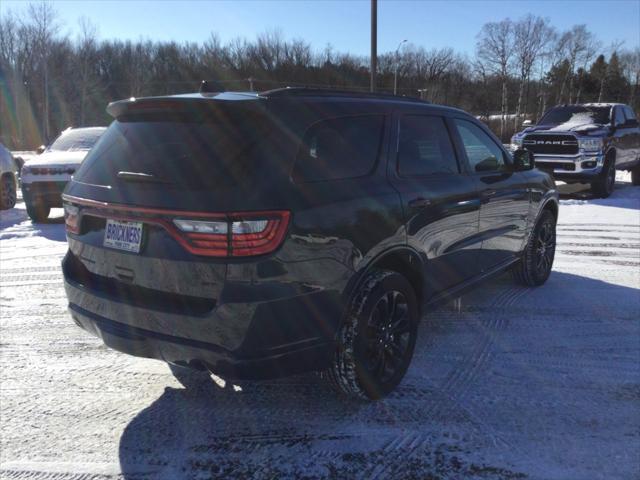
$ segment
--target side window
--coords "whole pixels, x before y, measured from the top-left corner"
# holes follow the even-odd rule
[[[438,116],[414,115],[407,115],[402,117],[400,123],[398,149],[398,173],[402,176],[417,176],[459,173],[459,169],[448,131],[443,118]]]
[[[454,121],[463,143],[469,162],[471,170],[475,172],[481,172],[498,171],[503,169],[505,165],[505,161],[503,152],[490,136],[485,133],[481,128],[469,121],[459,119],[455,119]]]
[[[292,173],[293,180],[298,183],[351,178],[359,177],[369,174],[373,169],[377,161],[383,131],[384,115],[364,115],[335,118],[324,120],[313,124],[304,134],[302,143],[298,151]]]
[[[632,122],[637,125],[637,119],[635,114],[632,108],[628,106],[624,106],[624,113],[627,120]]]
[[[615,117],[614,123],[616,126],[620,126],[625,124],[626,120],[624,116],[623,111],[621,107],[615,107],[614,110],[614,119]]]

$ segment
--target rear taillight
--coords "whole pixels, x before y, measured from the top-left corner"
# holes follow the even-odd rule
[[[244,257],[268,254],[278,249],[282,243],[289,225],[291,213],[287,211],[232,212],[226,213],[190,212],[115,204],[86,199],[63,194],[66,228],[69,233],[80,234],[80,224],[83,216],[89,216],[145,223],[162,227],[191,254],[214,257]],[[81,205],[83,209],[81,213],[77,205]]]
[[[65,203],[64,206],[64,216],[65,220],[66,230],[72,233],[79,234],[79,219],[78,215],[79,211],[79,208],[73,205]]]
[[[180,235],[178,239],[183,246],[192,253],[199,255],[227,257],[253,256],[267,254],[277,249],[281,244],[287,229],[291,213],[287,211],[271,211],[267,212],[239,213],[228,214],[225,220],[209,221],[193,220],[185,218],[177,218],[172,221]]]
[[[282,241],[286,232],[288,225],[290,216],[290,212],[271,212],[274,214],[269,218],[252,219],[235,217],[231,225],[231,256],[249,256],[266,254],[278,248]]]

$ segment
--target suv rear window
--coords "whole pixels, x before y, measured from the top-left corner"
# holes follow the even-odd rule
[[[115,120],[83,162],[75,177],[80,182],[98,185],[111,185],[117,181],[118,172],[132,172],[152,175],[170,187],[175,186],[199,190],[211,189],[221,185],[233,185],[243,183],[250,177],[255,177],[264,165],[264,159],[273,153],[269,141],[270,133],[269,122],[261,116],[244,113],[241,117],[234,118],[221,115],[216,121],[204,121],[176,116],[141,116]]]
[[[335,118],[320,121],[311,126],[303,136],[303,140],[298,152],[292,174],[293,181],[300,183],[360,177],[369,174],[375,166],[381,142],[384,122],[384,115],[364,115]]]

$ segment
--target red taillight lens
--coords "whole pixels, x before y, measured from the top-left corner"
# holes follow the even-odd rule
[[[290,217],[290,212],[284,211],[272,211],[268,212],[235,213],[227,215],[225,220],[207,221],[194,220],[179,218],[172,220],[179,233],[178,241],[189,251],[197,255],[214,256],[218,257],[251,256],[267,254],[277,249],[281,244],[287,229]]]
[[[278,248],[282,242],[288,226],[290,216],[290,212],[271,212],[268,218],[250,219],[246,217],[233,217],[231,240],[231,256],[249,256],[266,254]]]

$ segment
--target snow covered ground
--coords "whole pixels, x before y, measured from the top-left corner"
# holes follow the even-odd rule
[[[233,384],[218,379],[203,382],[194,375],[181,376],[181,384],[161,362],[130,357],[110,350],[75,326],[67,314],[59,264],[66,247],[61,217],[37,226],[28,221],[23,204],[0,214],[0,477],[39,479],[309,478],[536,479],[640,479],[640,188],[630,186],[627,176],[619,176],[615,195],[602,201],[565,185],[558,229],[558,249],[554,270],[547,284],[537,290],[518,287],[506,275],[465,296],[460,304],[429,313],[430,321],[422,324],[414,361],[404,382],[390,398],[376,403],[352,403],[341,400],[312,374],[275,381]]]

